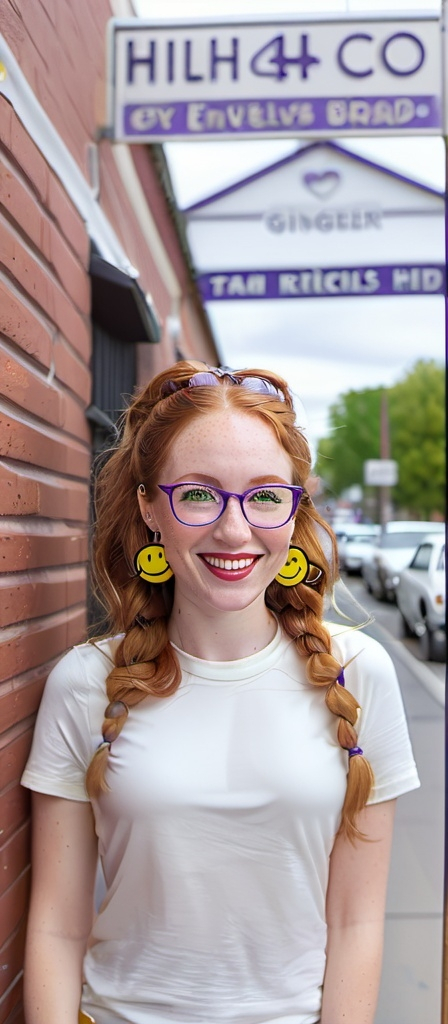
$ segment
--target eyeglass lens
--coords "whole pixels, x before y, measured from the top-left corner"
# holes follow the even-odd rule
[[[291,518],[295,506],[294,491],[286,485],[270,485],[252,489],[241,496],[241,505],[245,516],[250,525],[261,528],[271,528],[283,525]],[[222,513],[225,505],[225,496],[215,488],[197,484],[183,483],[174,487],[171,492],[172,509],[177,519],[186,525],[207,525],[217,520]]]

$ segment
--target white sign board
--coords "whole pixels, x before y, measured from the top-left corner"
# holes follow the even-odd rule
[[[110,128],[114,140],[130,142],[272,137],[334,137],[339,135],[436,134],[442,127],[441,24],[435,15],[305,21],[288,19],[260,21],[236,20],[217,21],[151,22],[140,19],[112,19],[109,25],[108,62]]]
[[[306,146],[277,163],[184,210],[188,240],[198,274],[198,282],[204,301],[214,301],[357,296],[443,294],[445,287],[445,260],[444,195],[402,177],[332,142],[323,141]]]
[[[396,461],[384,459],[375,460],[371,459],[364,462],[364,484],[371,486],[393,486],[397,484],[398,480],[398,465]]]

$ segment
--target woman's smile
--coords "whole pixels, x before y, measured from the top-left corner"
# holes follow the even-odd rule
[[[257,554],[242,553],[234,554],[221,552],[219,553],[199,553],[198,556],[203,562],[214,576],[226,581],[233,582],[243,579],[251,573],[257,562],[262,556]]]

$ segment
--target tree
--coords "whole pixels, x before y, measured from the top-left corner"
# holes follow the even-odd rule
[[[419,360],[404,378],[389,390],[389,414],[391,449],[391,457],[399,463],[399,481],[393,493],[394,502],[417,518],[428,519],[436,513],[445,516],[445,370],[433,360],[429,361]]]
[[[391,496],[396,508],[407,512],[410,517],[428,519],[436,514],[445,515],[445,405],[444,401],[445,381],[444,369],[434,361],[419,360],[402,380],[387,391],[390,433],[390,457],[398,462],[399,484],[392,489]],[[363,484],[364,462],[368,459],[380,459],[380,414],[382,389],[368,389],[361,391],[350,391],[340,396],[330,410],[331,435],[319,442],[316,471],[331,492],[338,496],[346,489],[354,484]]]
[[[319,441],[316,472],[327,485],[328,489],[337,495],[354,484],[363,484],[364,464],[365,459],[376,459],[380,457],[380,410],[382,389],[377,388],[360,391],[350,391],[339,396],[338,400],[330,409],[331,435]]]

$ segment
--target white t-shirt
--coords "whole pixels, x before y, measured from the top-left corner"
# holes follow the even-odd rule
[[[241,660],[209,663],[176,650],[183,672],[179,690],[171,698],[147,698],[131,711],[122,731],[112,746],[107,777],[111,790],[93,803],[107,893],[94,924],[90,948],[86,956],[83,1007],[101,1024],[118,1020],[140,1024],[313,1024],[319,1020],[326,945],[325,900],[330,856],[344,798],[348,757],[336,741],[337,719],[325,706],[325,690],[306,682],[303,660],[281,629],[266,649]],[[99,741],[106,702],[105,679],[111,668],[113,640],[74,648],[60,661],[48,678],[23,784],[40,792],[85,801],[84,774]],[[367,635],[330,625],[336,657],[344,664],[357,654],[345,670],[346,684],[362,706],[357,739],[372,765],[376,781],[371,803],[393,798],[419,786],[394,667],[386,651]]]

